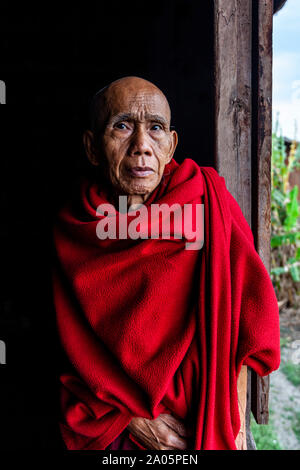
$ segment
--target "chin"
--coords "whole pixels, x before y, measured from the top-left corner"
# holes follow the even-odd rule
[[[157,184],[148,184],[140,182],[135,182],[137,183],[132,184],[126,188],[127,190],[127,194],[133,195],[136,194],[143,195],[147,194],[147,195],[154,191],[154,190],[157,186]]]
[[[130,184],[131,195],[132,194],[147,194],[152,193],[159,183],[159,181],[144,181],[138,180],[140,181],[135,181]]]
[[[131,187],[128,192],[128,195],[147,195],[151,193],[155,188],[151,188],[139,185],[136,186],[132,187]]]

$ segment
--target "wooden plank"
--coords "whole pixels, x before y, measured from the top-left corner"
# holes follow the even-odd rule
[[[251,0],[215,0],[215,110],[216,114],[215,123],[215,163],[217,171],[224,177],[229,190],[238,202],[248,223],[251,224]]]
[[[269,392],[270,376],[260,377],[252,371],[251,388],[251,409],[254,416],[258,424],[268,424],[269,414]]]
[[[229,190],[237,200],[254,234],[257,250],[267,269],[270,269],[270,235],[271,231],[270,220],[271,135],[272,77],[272,17],[273,13],[272,2],[265,0],[242,1],[234,0],[215,0],[215,111],[216,115],[215,138],[215,165],[219,173],[224,176]],[[269,378],[261,378],[253,373],[251,389],[252,397],[252,411],[257,422],[263,424],[268,422],[268,400]],[[248,385],[248,396],[250,396],[250,379]],[[249,427],[249,415],[247,421]]]
[[[224,176],[228,188],[239,204],[247,221],[251,227],[251,106],[252,102],[251,89],[252,32],[252,19],[251,0],[215,0],[214,4],[215,8],[215,166],[220,175]],[[252,436],[245,438],[250,434],[250,386],[247,382],[247,367],[243,366],[238,381],[238,394],[241,423],[241,429],[236,441],[237,447],[244,450],[254,448]]]
[[[252,107],[253,111],[252,144],[253,153],[252,158],[253,165],[252,170],[254,183],[252,198],[253,202],[252,221],[252,228],[257,250],[266,268],[270,272],[270,248],[271,226],[270,206],[271,176],[272,123],[272,36],[273,2],[266,0],[253,0],[254,45],[253,54],[253,98]],[[251,390],[252,412],[258,424],[268,424],[268,409],[269,377],[261,378],[253,373]]]

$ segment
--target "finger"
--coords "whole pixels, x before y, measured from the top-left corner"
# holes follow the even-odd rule
[[[139,418],[134,422],[134,426],[132,426],[130,431],[143,446],[150,450],[161,450],[163,446],[165,449],[166,445],[162,443],[163,439],[169,431],[169,428],[160,420],[149,420],[145,418]],[[175,449],[171,447],[170,449]]]
[[[187,449],[188,447],[186,439],[182,438],[177,432],[173,430],[166,424],[162,420],[157,418],[156,420],[141,419],[142,420],[136,430],[136,434],[138,435],[140,441],[149,449],[161,449],[162,447],[174,450],[174,449],[183,450]]]
[[[178,434],[174,433],[175,434],[169,433],[167,437],[167,439],[165,443],[167,446],[173,448],[173,449],[184,450],[188,449],[188,444],[187,440],[179,436]]]
[[[161,414],[159,416],[164,423],[169,427],[175,431],[181,436],[184,437],[192,437],[192,430],[186,426],[183,422],[179,420],[172,415],[168,414]]]
[[[130,432],[138,439],[138,441],[148,449],[157,450],[164,448],[168,450],[172,450],[176,449],[180,450],[184,450],[188,448],[187,440],[180,436],[176,431],[171,428],[159,417],[155,420],[150,420],[143,418],[138,418],[133,421]]]
[[[154,439],[152,435],[147,434],[144,432],[140,430],[135,430],[132,433],[138,442],[142,445],[147,449],[152,450],[159,450],[161,444],[155,439]]]

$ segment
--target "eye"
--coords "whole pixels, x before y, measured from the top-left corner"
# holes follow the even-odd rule
[[[126,123],[120,122],[116,124],[115,124],[114,128],[115,127],[122,130],[127,129],[127,126],[124,124]]]
[[[151,130],[156,130],[154,131],[162,130],[162,126],[159,124],[154,124],[151,128]]]

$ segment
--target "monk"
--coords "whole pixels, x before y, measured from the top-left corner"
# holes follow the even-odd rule
[[[224,179],[211,167],[199,167],[192,159],[186,159],[180,166],[173,158],[178,140],[176,131],[170,129],[171,111],[165,95],[152,82],[136,77],[125,77],[111,83],[94,96],[91,107],[91,128],[84,133],[84,145],[88,159],[95,168],[93,180],[82,179],[77,201],[69,201],[59,214],[54,233],[57,258],[54,267],[53,281],[58,330],[64,350],[70,361],[70,369],[61,376],[61,433],[67,448],[72,450],[135,449],[178,450],[193,449],[236,449],[236,439],[241,424],[238,406],[237,381],[242,365],[248,365],[263,377],[278,368],[280,360],[278,306],[271,280],[254,247],[253,235],[238,205],[227,189]],[[151,239],[150,207],[154,204],[189,206],[196,210],[202,204],[204,208],[204,242],[200,249],[187,249],[185,233],[180,240],[176,235],[173,221],[168,239],[161,231]],[[110,229],[114,220],[129,226],[139,215],[139,236],[133,238]],[[99,221],[108,227],[108,231],[99,237]],[[120,196],[126,196],[126,210],[120,211]],[[140,217],[142,207],[147,220]]]

